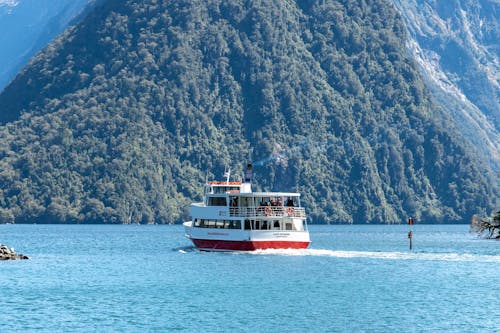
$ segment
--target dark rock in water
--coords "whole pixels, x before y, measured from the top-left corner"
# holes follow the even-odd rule
[[[27,255],[19,254],[15,253],[14,249],[10,248],[6,245],[1,243],[0,248],[0,260],[20,260],[29,259]]]

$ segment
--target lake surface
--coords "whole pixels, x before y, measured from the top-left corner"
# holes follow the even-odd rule
[[[0,241],[29,256],[31,260],[0,262],[0,332],[329,332],[499,332],[498,310],[500,306],[500,241],[480,239],[469,233],[467,225],[413,225],[413,252],[408,250],[407,225],[310,226],[312,244],[308,250],[276,250],[251,253],[209,253],[195,251],[184,237],[182,226],[94,225],[0,225]]]

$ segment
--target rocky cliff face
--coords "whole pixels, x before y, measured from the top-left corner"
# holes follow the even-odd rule
[[[9,83],[23,66],[39,51],[49,43],[52,39],[63,31],[87,6],[93,0],[0,0],[0,92]]]
[[[408,48],[419,64],[421,70],[437,101],[442,105],[443,109],[455,119],[457,126],[473,144],[494,170],[500,170],[500,20],[500,2],[496,0],[481,0],[477,1],[465,0],[442,1],[430,0],[392,0],[401,14],[409,32]]]

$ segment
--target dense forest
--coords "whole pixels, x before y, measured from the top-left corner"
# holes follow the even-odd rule
[[[35,223],[176,223],[188,218],[188,203],[200,199],[204,178],[220,177],[225,167],[241,171],[248,161],[255,162],[255,189],[300,191],[312,223],[400,223],[412,215],[418,222],[437,223],[468,222],[473,214],[488,214],[493,208],[496,193],[495,180],[454,126],[453,122],[436,109],[414,65],[405,52],[406,33],[401,19],[388,0],[277,1],[105,0],[79,24],[71,28],[36,56],[0,96],[0,222]]]

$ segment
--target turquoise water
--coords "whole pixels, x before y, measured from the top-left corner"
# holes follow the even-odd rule
[[[414,251],[408,251],[407,226],[310,226],[312,243],[310,249],[263,251],[252,253],[205,253],[194,250],[183,236],[182,226],[14,225],[0,225],[0,242],[15,248],[16,252],[30,256],[31,260],[0,262],[0,332],[307,332],[498,332],[500,327],[498,319],[500,275],[500,242],[480,239],[468,232],[468,226],[445,226],[414,225]]]

